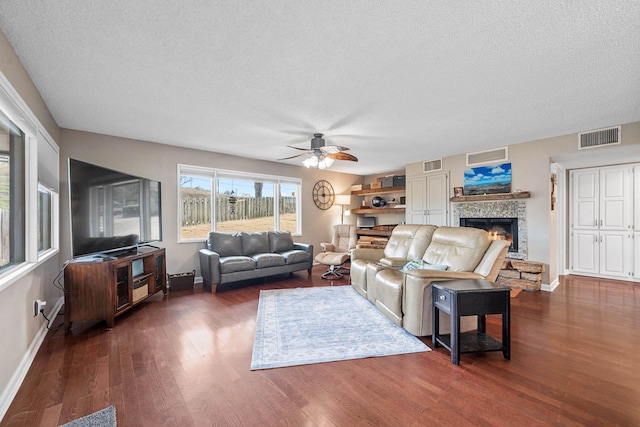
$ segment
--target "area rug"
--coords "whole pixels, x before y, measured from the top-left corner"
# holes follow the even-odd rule
[[[430,351],[430,348],[417,338],[393,323],[381,313],[368,301],[349,286],[337,286],[271,290],[261,290],[259,300],[256,327],[256,333],[250,370],[255,370],[354,359]]]
[[[109,406],[109,407],[65,424],[59,427],[116,427],[116,411],[114,406]]]

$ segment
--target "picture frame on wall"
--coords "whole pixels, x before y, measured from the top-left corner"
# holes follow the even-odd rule
[[[512,171],[511,163],[502,163],[499,164],[469,168],[465,169],[464,174],[464,195],[478,195],[511,193]]]
[[[464,195],[463,187],[454,187],[454,197],[460,197]]]

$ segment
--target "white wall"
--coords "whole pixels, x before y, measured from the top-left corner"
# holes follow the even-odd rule
[[[15,394],[46,332],[46,325],[42,316],[33,317],[33,300],[40,299],[47,301],[49,309],[45,312],[50,312],[59,301],[61,294],[52,284],[60,266],[59,255],[55,255],[1,291],[0,292],[0,323],[3,329],[0,344],[0,418],[2,418]],[[60,141],[60,131],[30,78],[2,32],[0,32],[0,70],[23,101],[56,142]]]
[[[160,181],[162,185],[163,242],[159,245],[167,249],[167,273],[175,273],[196,270],[199,276],[197,250],[203,247],[203,243],[178,243],[177,193],[177,164],[183,164],[263,174],[302,178],[302,235],[294,238],[299,242],[314,244],[314,248],[317,254],[320,242],[328,241],[334,224],[340,223],[341,207],[336,205],[327,210],[318,210],[311,197],[312,187],[320,178],[330,181],[337,195],[350,193],[351,184],[363,182],[361,176],[314,169],[257,160],[154,143],[63,129],[61,149],[61,255],[64,260],[70,258],[67,159],[73,158],[120,171]],[[355,217],[345,216],[345,223],[355,222]],[[126,153],[126,155],[114,155],[114,153]]]
[[[557,163],[567,171],[574,168],[637,162],[640,157],[640,121],[622,125],[622,144],[578,151],[578,133],[508,145],[509,160],[512,164],[512,188],[532,192],[531,199],[526,199],[528,232],[528,259],[546,263],[548,269],[543,276],[543,284],[549,285],[557,281],[559,275],[565,274],[565,264],[568,246],[564,244],[566,240],[566,230],[563,226],[566,222],[567,214],[565,205],[568,191],[560,187],[558,209],[552,212],[550,208],[550,171],[552,163]],[[453,188],[464,184],[464,170],[466,166],[466,153],[443,158],[443,170],[450,172],[451,193]],[[425,155],[423,160],[406,166],[406,177],[422,175],[422,162],[426,160],[433,160]],[[620,125],[615,123],[610,126]]]

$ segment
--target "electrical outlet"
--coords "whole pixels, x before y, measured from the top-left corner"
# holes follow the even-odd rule
[[[46,301],[44,301],[37,299],[39,300],[35,300],[33,305],[34,311],[34,317],[37,317],[41,311],[42,313],[44,309],[44,306],[46,306]]]

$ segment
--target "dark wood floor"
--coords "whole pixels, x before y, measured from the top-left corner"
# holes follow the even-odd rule
[[[55,426],[115,404],[119,426],[298,425],[384,425],[413,426],[435,424],[457,426],[571,426],[640,425],[640,284],[567,276],[555,292],[522,293],[512,301],[512,330],[511,361],[505,361],[500,352],[461,355],[461,366],[452,366],[449,353],[441,348],[429,352],[256,371],[249,371],[255,330],[255,319],[260,289],[290,287],[344,285],[346,280],[332,282],[318,278],[323,269],[316,267],[312,279],[302,272],[211,295],[200,290],[171,292],[168,296],[157,295],[130,313],[116,319],[116,326],[108,332],[100,323],[75,323],[71,334],[50,331],[1,426]],[[500,337],[499,316],[490,316],[488,330]]]

